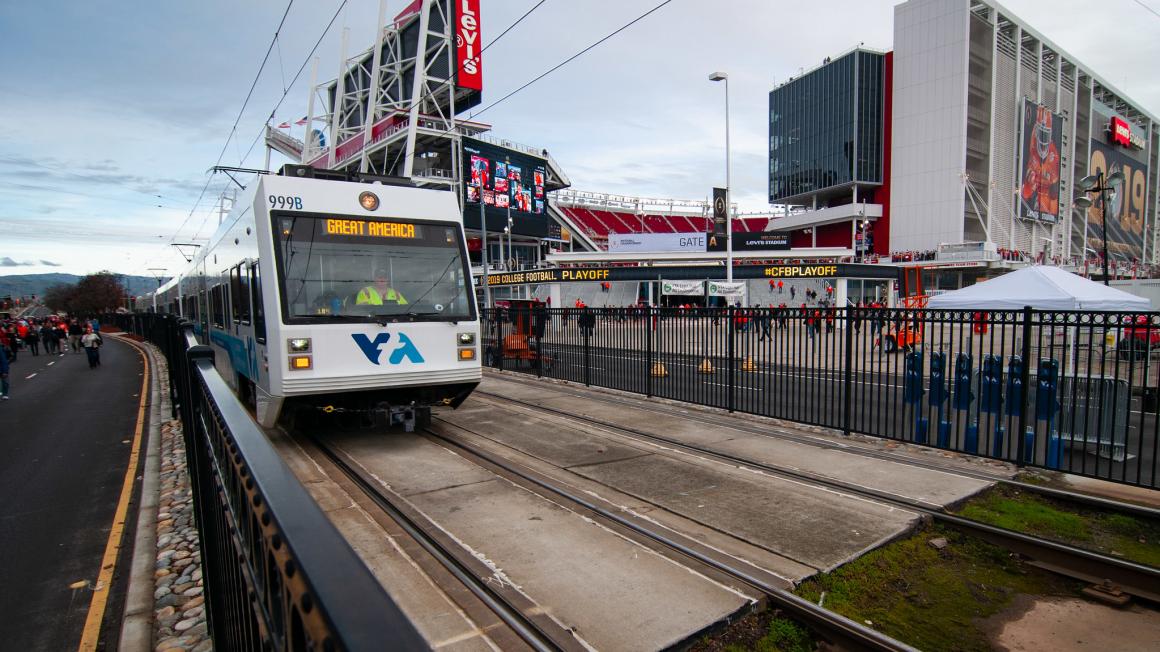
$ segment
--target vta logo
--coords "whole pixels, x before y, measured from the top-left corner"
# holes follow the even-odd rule
[[[352,334],[353,338],[369,361],[376,365],[380,364],[379,360],[382,346],[391,340],[391,333],[384,332],[379,334],[372,340],[364,334]],[[410,339],[406,334],[398,333],[399,346],[391,352],[387,362],[393,365],[400,364],[405,358],[414,363],[423,363],[424,359]]]

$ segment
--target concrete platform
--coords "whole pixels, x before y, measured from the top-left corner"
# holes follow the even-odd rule
[[[918,522],[918,515],[868,499],[687,454],[598,427],[589,426],[528,406],[517,406],[478,395],[456,411],[441,415],[450,423],[599,485],[598,492],[614,491],[764,549],[792,563],[773,562],[768,570],[796,582],[820,570],[829,570],[911,530]],[[800,470],[937,506],[958,502],[988,487],[991,482],[858,454],[857,450],[826,448],[755,433],[753,421],[741,416],[713,414],[714,424],[705,423],[705,416],[670,406],[616,401],[579,387],[511,380],[488,373],[481,390],[581,415],[770,464]]]
[[[418,436],[397,433],[371,434],[336,435],[337,444],[390,490],[402,496],[494,569],[494,580],[517,588],[563,626],[573,630],[582,643],[597,649],[650,650],[667,647],[753,604],[751,598],[678,564],[574,512],[490,474],[466,460]],[[624,460],[625,448],[616,454]]]
[[[744,415],[700,414],[698,420],[692,420],[679,409],[668,409],[662,404],[651,404],[652,409],[635,409],[634,400],[612,403],[602,400],[600,393],[590,392],[591,399],[579,399],[571,393],[584,392],[584,387],[567,386],[568,394],[554,384],[532,385],[495,374],[486,374],[480,390],[539,404],[635,429],[657,433],[673,439],[768,464],[800,470],[937,506],[945,506],[964,499],[988,487],[991,483],[943,471],[922,468],[900,462],[870,458],[859,454],[859,449],[837,450],[749,432],[759,423]],[[708,427],[702,421],[707,416],[718,420],[718,426]]]
[[[484,630],[485,625],[474,621],[451,600],[398,544],[393,536],[377,523],[344,492],[287,437],[279,431],[271,430],[269,434],[273,443],[300,481],[347,540],[434,649],[473,652],[493,651],[499,647]]]

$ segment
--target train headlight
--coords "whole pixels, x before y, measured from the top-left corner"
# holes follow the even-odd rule
[[[289,366],[290,370],[310,370],[312,367],[312,357],[309,355],[301,355],[299,356],[291,356],[289,359]]]
[[[379,206],[379,198],[373,192],[366,191],[359,194],[359,203],[365,210],[372,211],[376,210]]]
[[[288,348],[290,352],[299,353],[309,352],[311,349],[311,338],[292,338],[288,340]]]
[[[457,336],[458,344],[463,345],[470,345],[475,343],[475,333],[471,332],[460,332]]]

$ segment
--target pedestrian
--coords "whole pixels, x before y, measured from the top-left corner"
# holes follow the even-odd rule
[[[9,400],[10,383],[9,382],[9,361],[4,347],[0,345],[0,400]]]
[[[45,353],[49,355],[56,353],[58,348],[56,336],[58,332],[47,322],[40,327],[40,337],[44,346]]]
[[[17,359],[20,342],[15,326],[9,325],[4,333],[9,351],[9,361],[14,363]]]
[[[592,311],[585,308],[580,313],[577,320],[581,333],[584,337],[591,337],[594,333],[596,322],[596,318]]]
[[[761,308],[755,308],[758,312],[758,322],[761,331],[757,341],[762,341],[768,338],[771,338],[770,328],[772,319],[772,304],[768,310]]]
[[[81,339],[85,331],[81,326],[77,319],[73,318],[70,322],[67,328],[68,338],[70,348],[74,354],[80,352],[81,348]]]
[[[39,356],[39,351],[40,335],[37,327],[34,324],[29,326],[27,333],[24,339],[34,357]]]
[[[99,349],[102,343],[100,336],[92,331],[92,327],[90,326],[85,329],[85,333],[81,339],[81,344],[85,351],[88,358],[89,368],[95,368],[100,366]]]

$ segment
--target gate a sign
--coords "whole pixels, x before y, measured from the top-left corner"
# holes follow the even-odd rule
[[[457,64],[456,84],[460,87],[480,91],[482,90],[482,79],[480,29],[480,21],[479,16],[480,0],[454,0],[456,4],[456,13],[455,17]]]

